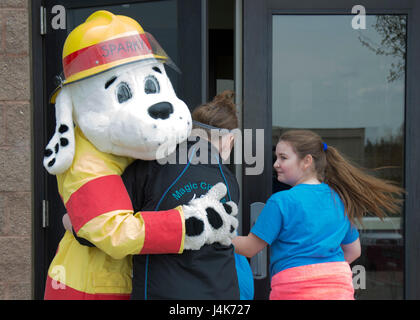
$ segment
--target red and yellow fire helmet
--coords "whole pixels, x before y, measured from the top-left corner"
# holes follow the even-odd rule
[[[119,15],[115,15],[108,11],[102,10],[95,12],[88,17],[85,22],[75,28],[68,36],[64,44],[62,56],[63,70],[63,74],[60,86],[52,93],[51,102],[55,103],[55,98],[60,88],[63,86],[86,78],[119,66],[139,61],[157,61],[168,64],[177,69],[171,60],[153,37],[144,31],[140,24],[130,17]]]

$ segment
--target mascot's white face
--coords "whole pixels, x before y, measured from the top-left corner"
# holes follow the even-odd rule
[[[75,121],[87,138],[101,151],[141,159],[150,160],[164,157],[161,151],[166,145],[171,153],[178,143],[185,140],[189,135],[191,128],[191,115],[185,103],[178,99],[167,76],[163,65],[157,63],[144,66],[140,63],[123,66],[71,85],[71,94],[73,101]]]
[[[89,141],[102,152],[131,157],[139,159],[150,160],[163,158],[174,151],[177,144],[187,139],[191,130],[191,115],[188,108],[184,102],[177,98],[169,79],[166,74],[163,64],[157,62],[151,63],[139,62],[118,67],[108,71],[66,86],[61,89],[56,101],[56,114],[57,120],[56,133],[47,146],[46,151],[55,149],[56,152],[44,158],[44,165],[49,172],[53,174],[64,172],[71,164],[74,153],[70,154],[58,154],[62,152],[71,152],[73,122],[79,127]],[[63,126],[72,128],[63,134],[68,142],[70,148],[62,148],[58,151],[57,146],[63,138],[60,133]]]

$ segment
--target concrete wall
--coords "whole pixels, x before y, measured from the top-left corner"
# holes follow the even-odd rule
[[[29,21],[27,0],[0,0],[0,299],[31,299],[31,274],[32,270],[31,257],[31,132],[30,77]]]

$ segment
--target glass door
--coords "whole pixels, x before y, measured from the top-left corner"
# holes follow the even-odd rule
[[[375,176],[395,182],[404,187],[405,69],[407,15],[366,15],[366,29],[352,29],[353,15],[272,15],[272,143],[274,148],[281,133],[288,129],[309,129],[318,133],[328,145],[334,146],[355,164],[369,169]],[[352,264],[357,299],[403,299],[404,241],[403,222],[404,214],[403,209],[398,215],[391,215],[382,221],[375,217],[365,217],[359,229],[363,255]],[[274,183],[273,192],[278,191]]]
[[[416,59],[420,51],[419,22],[420,8],[414,1],[404,0],[399,2],[365,1],[361,11],[353,11],[354,2],[346,0],[328,1],[244,0],[243,107],[243,129],[253,129],[255,138],[257,130],[264,130],[264,140],[253,138],[246,142],[255,150],[264,145],[263,173],[254,175],[247,174],[245,163],[242,177],[244,232],[248,232],[251,226],[251,208],[253,203],[266,201],[272,194],[289,187],[279,183],[273,175],[273,149],[281,133],[288,129],[309,129],[319,133],[326,143],[336,147],[355,164],[365,167],[374,175],[395,182],[406,189],[404,205],[398,215],[390,215],[383,221],[367,215],[359,227],[363,255],[352,264],[353,280],[356,290],[356,299],[419,299],[420,277],[415,266],[419,264],[418,248],[420,219],[418,215],[420,190],[416,177],[420,174],[417,164],[420,160],[420,130],[415,119],[419,119],[420,112],[416,101],[420,101],[418,66]],[[267,299],[270,291],[269,257],[265,266],[267,277],[255,280],[256,299]]]

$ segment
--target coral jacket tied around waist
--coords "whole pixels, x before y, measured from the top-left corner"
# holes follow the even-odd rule
[[[273,276],[271,282],[271,287],[270,300],[354,300],[354,290],[352,280],[352,272],[348,263],[344,261],[340,262],[331,262],[307,265],[287,269],[280,272]]]

